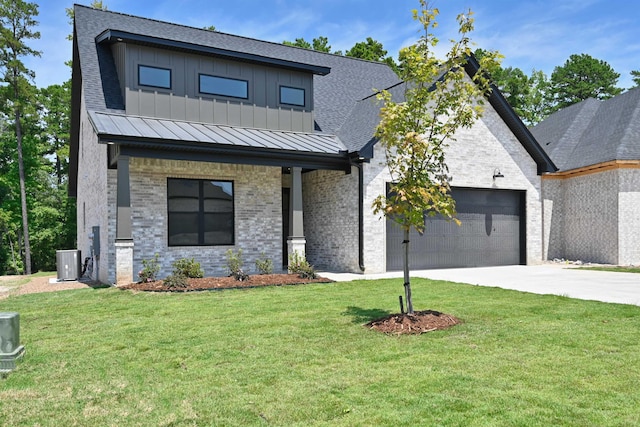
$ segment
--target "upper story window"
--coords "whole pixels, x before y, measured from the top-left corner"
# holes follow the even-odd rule
[[[247,99],[248,97],[248,81],[244,80],[229,78],[214,76],[203,74],[199,74],[199,89],[200,93]]]
[[[147,86],[160,88],[171,89],[171,69],[142,65],[138,65],[138,84],[142,86]]]
[[[305,91],[304,89],[285,86],[280,86],[280,103],[290,105],[300,106],[305,107]]]

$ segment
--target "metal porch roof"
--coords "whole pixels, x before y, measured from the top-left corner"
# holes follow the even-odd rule
[[[166,119],[135,116],[93,111],[89,115],[92,123],[102,142],[109,142],[111,138],[117,142],[127,139],[181,142],[199,143],[263,149],[283,150],[304,153],[339,154],[347,149],[337,136],[328,134],[272,130]]]

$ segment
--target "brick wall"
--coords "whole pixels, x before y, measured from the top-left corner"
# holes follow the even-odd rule
[[[544,179],[545,213],[551,209],[553,215],[545,215],[545,234],[549,234],[547,258],[561,258],[590,262],[618,264],[618,249],[618,170],[609,170],[604,172],[587,174],[563,179]]]
[[[619,254],[618,264],[626,265],[640,265],[640,169],[619,169],[619,195],[618,218]]]
[[[162,263],[161,278],[171,273],[171,263],[181,258],[193,258],[200,263],[207,275],[226,275],[226,253],[228,249],[243,249],[244,269],[251,273],[255,272],[255,261],[263,252],[271,257],[276,268],[280,265],[282,248],[281,169],[274,167],[131,158],[130,171],[132,222],[134,245],[134,277],[142,267],[142,258],[152,258],[155,253],[159,253]],[[167,210],[166,182],[168,177],[197,179],[230,180],[234,182],[235,228],[235,246],[168,247],[166,214]]]
[[[340,171],[319,170],[303,174],[303,209],[307,260],[317,268],[325,270],[359,272],[358,261],[358,170],[354,167],[351,174]]]
[[[451,186],[493,189],[526,190],[526,204],[527,264],[533,264],[542,262],[542,222],[541,181],[537,173],[537,166],[497,113],[487,104],[483,118],[474,124],[472,128],[459,130],[456,136],[456,141],[451,142],[446,157],[452,179]],[[380,272],[386,269],[386,236],[385,220],[373,214],[371,206],[374,199],[385,192],[386,184],[391,178],[384,164],[384,150],[379,146],[375,146],[374,157],[365,168],[365,265],[367,273]],[[492,179],[495,168],[499,168],[504,178]]]
[[[78,164],[77,211],[77,245],[81,252],[82,259],[92,256],[90,235],[94,226],[100,226],[100,242],[99,255],[93,258],[93,267],[90,277],[104,283],[112,283],[115,277],[110,274],[109,266],[113,265],[109,232],[109,220],[107,170],[107,146],[99,143],[84,107],[84,92],[81,97],[82,101],[81,107]]]

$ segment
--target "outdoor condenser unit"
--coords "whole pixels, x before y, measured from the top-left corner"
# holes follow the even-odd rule
[[[0,312],[0,374],[11,372],[16,366],[16,360],[22,356],[24,352],[24,346],[20,345],[20,336],[19,313],[15,312]]]
[[[56,250],[57,270],[57,281],[72,280],[78,280],[81,276],[81,258],[79,250]]]

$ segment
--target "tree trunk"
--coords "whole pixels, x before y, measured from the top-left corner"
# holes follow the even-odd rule
[[[405,295],[407,310],[407,314],[412,314],[414,313],[412,301],[410,280],[409,267],[409,238],[410,228],[404,228],[404,238],[403,242],[404,250],[404,264],[403,268],[404,272],[404,281]]]
[[[17,143],[20,188],[23,231],[25,258],[25,274],[30,275],[31,273],[31,255],[29,238],[28,219],[26,193],[25,174],[22,144],[22,134],[20,116],[20,112],[16,110],[15,113],[15,127]]]

